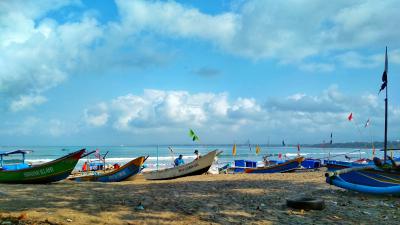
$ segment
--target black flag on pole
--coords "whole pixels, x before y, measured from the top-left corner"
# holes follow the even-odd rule
[[[387,84],[387,80],[388,66],[387,50],[387,46],[386,48],[385,57],[385,69],[382,76],[382,82],[381,87],[379,91],[379,93],[386,88]]]

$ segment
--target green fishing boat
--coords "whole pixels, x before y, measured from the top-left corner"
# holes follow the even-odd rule
[[[39,184],[55,182],[67,178],[70,174],[85,151],[85,149],[81,149],[81,150],[71,153],[65,156],[49,162],[38,165],[29,165],[25,163],[25,155],[33,151],[28,150],[20,150],[4,152],[0,152],[0,183],[24,183]],[[14,160],[12,164],[6,164],[4,158],[4,157],[8,156],[22,154],[22,160],[18,161]]]

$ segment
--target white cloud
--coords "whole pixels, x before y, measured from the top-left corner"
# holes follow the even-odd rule
[[[108,112],[108,108],[106,104],[104,103],[100,103],[95,106],[84,110],[84,121],[90,125],[97,127],[105,125],[108,121],[109,116]]]
[[[116,0],[116,1],[122,20],[122,24],[125,28],[138,31],[144,30],[148,30],[161,33],[170,36],[179,36],[187,38],[201,38],[222,43],[228,41],[229,43],[231,37],[235,35],[237,23],[237,15],[230,13],[225,13],[213,16],[205,14],[194,8],[185,7],[178,3],[172,1],[168,2],[129,1]]]
[[[256,103],[255,99],[239,98],[232,102],[228,102],[228,97],[226,93],[221,93],[217,94],[211,93],[201,93],[191,94],[185,91],[175,91],[145,90],[143,95],[134,95],[130,94],[116,98],[108,103],[109,121],[114,129],[121,131],[137,131],[144,130],[148,128],[159,129],[167,129],[182,128],[190,126],[201,127],[206,125],[211,128],[223,124],[227,126],[233,126],[237,123],[251,123],[261,119],[258,114],[262,111],[262,107]],[[97,114],[91,115],[91,110],[85,109],[85,116],[88,123],[93,124],[93,118],[98,118]],[[107,125],[105,123],[100,125]]]
[[[75,134],[79,132],[79,125],[76,123],[67,122],[59,119],[52,118],[48,119],[44,119],[39,117],[33,116],[28,116],[22,119],[18,119],[13,118],[8,121],[1,121],[3,122],[0,127],[0,134],[4,135],[19,136],[44,136],[59,137],[64,135],[69,136],[67,135]]]
[[[52,119],[43,125],[47,128],[45,132],[42,133],[47,134],[54,137],[59,137],[63,135],[69,135],[78,131],[75,124],[69,124],[65,122],[58,119]]]
[[[329,72],[333,71],[335,67],[333,64],[321,63],[303,63],[299,65],[299,67],[300,69],[308,72]]]
[[[10,109],[15,112],[31,108],[36,105],[39,105],[47,101],[48,100],[44,97],[39,95],[37,96],[27,95],[29,96],[22,95],[24,96],[19,96],[19,98],[11,102]]]
[[[12,123],[8,121],[5,122],[5,126],[3,123],[2,128],[1,130],[0,128],[0,134],[17,135],[30,135],[34,132],[36,132],[37,125],[40,123],[40,119],[36,117],[30,116],[28,117],[27,117],[22,120],[18,121],[18,123]]]
[[[370,140],[369,133],[365,130],[360,134],[355,125],[347,121],[348,114],[352,111],[355,123],[362,127],[369,117],[374,124],[372,129],[377,129],[383,125],[382,113],[384,109],[382,104],[379,104],[376,94],[366,93],[360,96],[349,96],[341,92],[337,86],[331,86],[318,95],[308,95],[304,93],[298,93],[280,98],[276,97],[270,99],[264,104],[252,98],[245,98],[229,99],[228,93],[190,93],[186,91],[145,90],[142,95],[136,95],[130,94],[118,97],[106,103],[100,103],[107,105],[108,119],[106,123],[99,123],[97,129],[112,129],[116,132],[131,133],[138,135],[145,133],[160,134],[160,132],[165,135],[192,128],[208,135],[207,139],[212,141],[224,134],[225,141],[235,137],[246,137],[253,136],[261,139],[263,135],[274,136],[280,138],[284,137],[293,139],[301,134],[299,138],[314,143],[322,140],[313,140],[313,137],[321,137],[324,133],[328,134],[333,131],[345,141],[350,136],[365,140]],[[390,115],[397,115],[400,110],[391,106]],[[92,110],[86,110],[88,121],[91,125]],[[93,118],[98,117],[95,112]]]
[[[354,51],[360,48],[371,48],[377,50],[374,46],[380,46],[379,50],[389,42],[394,49],[400,47],[400,43],[397,38],[400,34],[396,21],[400,20],[399,10],[400,6],[395,0],[378,1],[337,1],[328,3],[319,1],[269,1],[251,0],[235,6],[233,11],[213,15],[209,15],[191,7],[174,2],[144,1],[117,1],[117,5],[121,14],[123,26],[136,31],[148,31],[175,38],[193,38],[209,41],[223,50],[233,54],[254,59],[274,58],[285,64],[290,63],[298,64],[300,69],[319,72],[331,72],[334,68],[332,60],[341,51]],[[311,62],[305,63],[304,60],[318,55],[328,62]],[[351,63],[346,65],[356,65]]]
[[[43,103],[45,98],[41,94],[49,89],[54,87],[63,82],[71,71],[76,68],[87,55],[94,42],[101,36],[102,32],[95,19],[84,17],[81,21],[61,24],[51,19],[44,19],[40,20],[39,17],[50,11],[58,9],[68,4],[72,4],[75,2],[67,2],[53,4],[47,1],[37,1],[38,5],[27,3],[30,8],[18,6],[18,1],[1,2],[5,10],[0,15],[2,35],[0,37],[0,82],[0,91],[11,104],[10,108],[15,111],[23,110],[27,106],[37,105]]]
[[[267,1],[251,0],[235,6],[232,11],[212,14],[207,14],[195,8],[172,1],[116,1],[117,7],[120,18],[102,24],[96,19],[98,15],[84,11],[62,22],[47,17],[47,13],[61,10],[66,6],[79,6],[83,4],[78,1],[4,1],[0,2],[0,72],[0,95],[6,99],[2,102],[9,108],[18,108],[19,102],[25,96],[44,96],[46,91],[63,83],[70,75],[84,71],[86,73],[100,72],[105,73],[114,69],[135,67],[141,68],[168,63],[174,56],[174,50],[159,39],[167,38],[203,40],[211,43],[221,51],[251,59],[275,59],[282,64],[296,64],[302,70],[317,72],[329,72],[335,69],[335,64],[338,60],[343,66],[356,68],[377,66],[382,54],[381,47],[389,43],[391,63],[400,63],[400,43],[397,38],[400,34],[397,23],[400,19],[400,4],[395,0],[377,1],[337,1],[328,3],[319,1]],[[197,115],[197,122],[207,119],[200,111],[193,109],[181,109]],[[374,52],[379,50],[379,54],[371,53],[368,57],[361,51],[362,47]],[[36,97],[31,106],[46,102]],[[171,95],[169,104],[177,104]],[[134,115],[127,113],[127,119]],[[16,111],[25,109],[21,107]]]

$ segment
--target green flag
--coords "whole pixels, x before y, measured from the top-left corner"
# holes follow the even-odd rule
[[[197,141],[195,140],[199,141],[199,137],[196,135],[192,129],[190,129],[189,134],[189,135],[192,139],[192,141]]]

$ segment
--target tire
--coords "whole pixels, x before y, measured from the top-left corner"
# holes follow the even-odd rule
[[[324,200],[306,197],[302,197],[304,198],[291,199],[287,199],[286,204],[289,207],[297,209],[312,210],[322,210],[326,207],[325,206]]]

